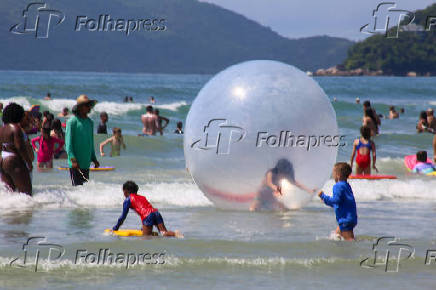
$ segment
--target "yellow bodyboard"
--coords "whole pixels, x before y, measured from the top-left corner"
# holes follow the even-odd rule
[[[113,231],[112,234],[123,237],[136,236],[136,237],[141,236],[143,236],[142,230],[126,229],[121,229],[123,230]],[[112,231],[109,229],[105,229],[106,234]]]

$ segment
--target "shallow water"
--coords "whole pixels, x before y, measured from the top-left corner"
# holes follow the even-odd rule
[[[71,107],[76,96],[84,92],[100,101],[91,117],[97,122],[99,112],[106,110],[110,115],[109,128],[122,127],[128,148],[115,158],[99,158],[103,166],[116,166],[115,172],[91,173],[91,183],[79,188],[71,188],[68,172],[55,170],[48,173],[34,173],[34,198],[7,193],[2,186],[0,193],[0,288],[123,288],[127,287],[212,289],[219,288],[287,288],[295,289],[320,287],[330,289],[352,287],[358,289],[383,288],[387,289],[434,288],[435,263],[425,266],[427,249],[436,249],[434,227],[436,204],[436,178],[409,175],[403,164],[403,156],[421,150],[431,151],[432,136],[415,134],[415,125],[419,111],[435,105],[436,78],[316,78],[331,99],[335,96],[339,101],[333,102],[341,132],[346,136],[347,146],[341,148],[337,160],[348,161],[351,151],[351,142],[358,134],[363,109],[353,102],[358,95],[362,101],[370,98],[378,113],[386,114],[390,105],[404,106],[406,113],[397,120],[382,120],[381,136],[377,137],[378,167],[383,174],[397,174],[398,180],[367,181],[351,180],[358,207],[359,223],[356,229],[357,241],[353,243],[338,241],[330,234],[336,225],[333,211],[315,199],[299,211],[251,213],[216,209],[197,188],[185,170],[182,136],[171,135],[177,121],[184,121],[191,102],[202,86],[212,76],[43,72],[0,72],[0,98],[3,103],[15,101],[28,108],[34,103],[57,113],[65,106]],[[117,238],[103,234],[104,229],[112,227],[121,212],[122,197],[121,184],[128,179],[136,180],[141,190],[162,213],[168,228],[181,230],[185,236],[183,240],[128,238]],[[368,269],[360,266],[361,259],[373,256],[372,245],[375,239],[383,236],[395,236],[415,249],[414,257],[401,262],[398,273],[385,273],[383,266]],[[45,251],[41,252],[40,268],[36,274],[30,261],[25,268],[9,264],[15,257],[23,257],[23,245],[29,237],[46,236],[47,242],[61,245],[66,252],[59,263],[47,264]],[[90,253],[109,248],[112,253],[162,253],[163,264],[135,264],[126,269],[125,265],[87,263],[83,260],[75,261],[78,248]],[[136,137],[141,129],[139,119],[151,95],[155,96],[162,115],[170,118],[171,122],[163,137]],[[139,218],[132,212],[125,221],[124,228],[139,228]],[[41,101],[47,90],[53,94],[55,101]],[[133,95],[135,104],[121,103],[125,95]],[[331,179],[323,188],[329,193],[333,184]],[[106,136],[95,136],[96,143],[102,141]],[[55,161],[55,167],[64,165],[64,161]]]

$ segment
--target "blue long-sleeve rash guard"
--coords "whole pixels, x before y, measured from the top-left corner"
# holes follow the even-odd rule
[[[113,228],[114,232],[115,230],[116,232],[123,223],[127,216],[129,212],[129,211],[131,204],[130,197],[131,196],[127,197],[123,203],[123,211],[117,223]]]
[[[357,224],[357,215],[356,204],[352,190],[350,185],[345,181],[338,181],[333,187],[333,195],[331,198],[323,193],[320,196],[324,203],[329,206],[334,208],[338,224]]]

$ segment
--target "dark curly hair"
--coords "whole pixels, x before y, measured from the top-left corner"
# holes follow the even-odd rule
[[[131,181],[128,181],[123,184],[123,190],[127,190],[129,193],[133,193],[135,194],[137,193],[139,188],[137,184],[135,182]]]
[[[15,103],[11,103],[5,107],[3,111],[3,113],[2,120],[4,124],[15,123],[20,123],[24,116],[24,110],[22,106]]]

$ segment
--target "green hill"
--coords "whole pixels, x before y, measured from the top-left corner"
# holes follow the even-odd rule
[[[420,75],[428,75],[426,74],[436,75],[436,29],[435,25],[430,31],[425,31],[427,19],[428,16],[436,17],[436,3],[424,9],[416,11],[414,23],[418,31],[399,31],[399,38],[387,38],[383,35],[374,35],[361,42],[357,43],[350,48],[347,58],[343,64],[347,70],[360,68],[372,70],[372,71],[381,70],[386,74],[397,75],[404,75],[408,72],[413,71]]]
[[[31,35],[18,35],[7,31],[10,27],[22,21],[22,12],[29,2],[21,0],[2,0],[0,15],[0,26],[4,28],[0,32],[2,43],[0,47],[0,70],[62,70],[85,71],[138,72],[196,73],[214,73],[232,64],[251,59],[274,59],[295,65],[304,70],[315,70],[321,67],[328,67],[343,61],[352,42],[346,39],[323,36],[300,39],[289,39],[281,36],[270,29],[240,15],[212,4],[189,0],[98,0],[92,1],[78,0],[74,1],[60,0],[47,2],[49,8],[62,11],[66,17],[64,22],[56,26],[52,26],[47,39],[37,39]],[[165,31],[143,31],[131,33],[128,37],[124,32],[74,31],[77,16],[87,16],[95,19],[105,14],[114,19],[140,19],[149,18],[164,19]]]

